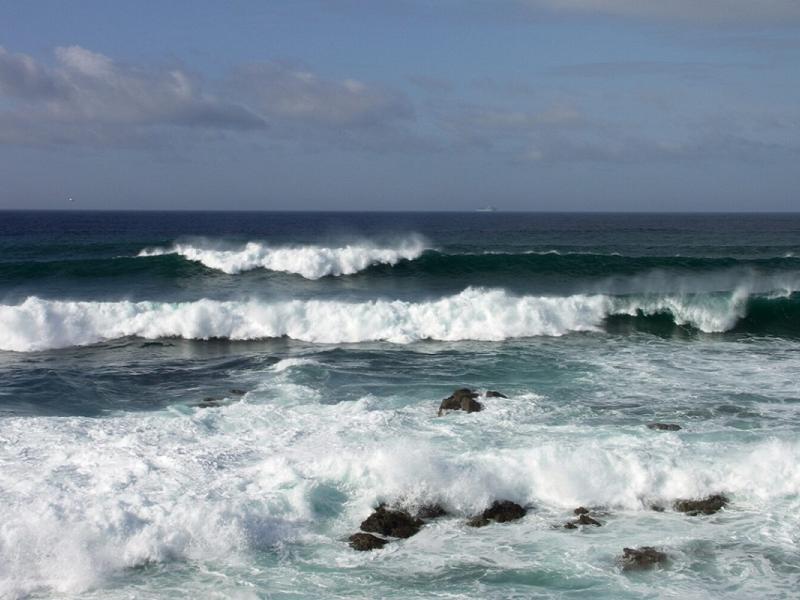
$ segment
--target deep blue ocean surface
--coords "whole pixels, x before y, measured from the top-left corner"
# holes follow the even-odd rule
[[[800,215],[673,215],[457,213],[246,213],[0,212],[0,598],[717,598],[795,598],[800,580]],[[352,550],[346,540],[381,501],[412,512],[436,502],[449,513],[426,524],[419,533],[368,553]],[[463,386],[503,392],[508,398],[479,397],[483,411],[436,416],[441,399]],[[528,508],[524,519],[474,529],[465,523],[496,500],[510,500]],[[653,570],[625,571],[618,560],[624,547],[656,546],[669,561]],[[715,514],[691,516],[674,509],[675,500],[725,494],[729,505]],[[601,526],[563,527],[578,506],[588,507]],[[653,421],[680,425],[676,432],[649,429]]]

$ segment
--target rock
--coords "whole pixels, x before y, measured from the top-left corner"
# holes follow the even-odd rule
[[[195,407],[202,408],[209,408],[218,407],[223,405],[223,400],[219,398],[211,397],[206,397],[201,401],[194,404]]]
[[[467,521],[467,525],[471,527],[481,527],[489,525],[491,521],[483,516],[479,515],[471,518]]]
[[[420,519],[412,517],[407,511],[386,509],[385,505],[380,505],[366,520],[362,522],[360,527],[362,531],[379,533],[385,535],[401,538],[406,538],[410,537],[418,532],[423,523]]]
[[[601,523],[593,518],[587,514],[581,514],[576,521],[577,524],[584,525],[588,525],[601,526]]]
[[[234,388],[230,390],[230,394],[234,396],[244,396],[247,392],[246,390],[235,388]]]
[[[448,410],[463,410],[467,412],[478,412],[482,409],[482,405],[474,399],[478,397],[478,394],[467,388],[462,388],[454,391],[452,395],[447,398],[443,399],[440,405],[438,413],[440,417]]]
[[[656,512],[663,512],[665,511],[665,507],[663,505],[654,503],[648,507],[652,510]]]
[[[577,529],[577,525],[573,522],[570,521],[570,522],[565,523],[564,526],[565,529]]]
[[[420,507],[416,514],[416,518],[420,520],[427,520],[447,516],[448,512],[439,504],[428,504]]]
[[[623,570],[634,570],[647,569],[666,562],[668,557],[665,553],[658,550],[653,547],[646,546],[637,548],[624,548],[622,557],[620,559]]]
[[[654,422],[647,424],[647,427],[652,430],[671,431],[677,431],[683,429],[678,424]]]
[[[520,519],[526,515],[527,511],[522,506],[510,501],[505,500],[503,501],[495,501],[489,508],[484,511],[482,515],[485,519],[489,519],[501,523]]]
[[[693,516],[701,514],[709,515],[717,512],[726,506],[729,502],[728,498],[721,494],[714,494],[702,499],[679,499],[674,502],[673,507],[676,511],[683,512]]]
[[[578,507],[578,508],[574,509],[573,513],[576,515],[584,515],[589,513],[590,511],[586,508],[582,506]]]
[[[388,543],[388,540],[383,539],[368,533],[355,533],[349,537],[349,545],[354,549],[358,551],[368,551],[381,548]]]
[[[491,390],[486,392],[485,397],[488,398],[502,398],[506,399],[509,398],[505,395],[497,391],[491,391]]]

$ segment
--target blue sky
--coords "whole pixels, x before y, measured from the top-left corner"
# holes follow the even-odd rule
[[[797,210],[800,176],[800,4],[795,0],[672,0],[400,0],[392,2],[346,0],[288,2],[0,2],[0,208],[243,209],[470,209],[487,204],[510,210]]]

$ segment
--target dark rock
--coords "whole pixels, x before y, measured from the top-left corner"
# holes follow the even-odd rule
[[[527,511],[522,506],[510,501],[505,500],[503,501],[496,501],[487,509],[482,514],[483,518],[495,521],[501,523],[520,519],[526,515]]]
[[[211,397],[207,397],[193,405],[199,408],[209,408],[218,407],[223,405],[223,400],[219,398]]]
[[[647,427],[652,430],[673,431],[677,431],[683,429],[678,424],[654,422],[647,424]]]
[[[659,504],[651,504],[649,508],[654,511],[657,512],[663,512],[665,511],[665,507]]]
[[[722,494],[714,494],[702,499],[679,499],[674,502],[673,507],[676,511],[683,512],[693,516],[701,514],[709,515],[717,512],[726,506],[730,500]]]
[[[418,532],[423,523],[420,519],[413,517],[405,511],[387,509],[384,505],[380,505],[366,520],[362,522],[360,527],[362,531],[379,533],[383,535],[402,538],[406,538],[410,537]]]
[[[601,526],[601,523],[593,518],[587,514],[581,514],[577,520],[576,518],[576,523],[582,525],[588,525]]]
[[[428,504],[420,507],[416,514],[416,518],[422,520],[434,519],[437,518],[447,516],[447,512],[440,504]]]
[[[481,527],[489,525],[491,521],[483,516],[479,515],[471,518],[467,521],[467,525],[471,527]]]
[[[230,394],[236,396],[243,396],[247,393],[246,390],[235,388],[234,388],[230,390]]]
[[[564,528],[567,529],[577,529],[577,525],[573,522],[568,522],[564,524]]]
[[[474,399],[480,395],[467,388],[462,388],[454,391],[452,395],[447,398],[443,399],[440,405],[438,413],[440,417],[448,410],[463,410],[467,412],[477,412],[482,409],[482,405]]]
[[[368,533],[355,533],[349,537],[349,545],[354,549],[358,551],[368,551],[381,548],[388,543],[388,540],[383,539]]]
[[[497,391],[491,391],[491,390],[486,392],[485,397],[488,398],[502,398],[506,399],[509,398],[505,395]]]
[[[637,548],[624,548],[622,557],[620,559],[623,570],[634,570],[647,569],[666,562],[668,557],[665,553],[658,550],[653,547],[646,546]]]
[[[578,508],[574,509],[573,513],[576,515],[581,515],[588,514],[590,511],[586,508],[582,506],[578,507]]]

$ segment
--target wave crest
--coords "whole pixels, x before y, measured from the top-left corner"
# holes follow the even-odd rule
[[[354,243],[336,247],[330,247],[313,245],[273,247],[261,242],[251,241],[242,246],[231,248],[217,248],[191,243],[178,243],[169,248],[151,248],[140,251],[137,257],[148,257],[169,254],[178,254],[191,261],[198,262],[209,268],[233,274],[260,268],[281,272],[297,274],[309,279],[317,279],[327,276],[351,275],[377,264],[394,265],[403,260],[415,260],[426,250],[426,243],[421,237],[411,236],[394,244],[381,246],[370,242]]]
[[[220,338],[247,340],[286,337],[313,343],[352,343],[374,341],[405,343],[426,339],[446,341],[473,340],[495,341],[534,336],[558,336],[573,332],[600,330],[607,319],[616,317],[651,318],[666,314],[674,325],[685,325],[708,333],[730,331],[749,319],[758,321],[748,325],[756,332],[761,325],[777,318],[793,320],[800,310],[800,301],[795,294],[778,297],[752,297],[743,292],[733,294],[642,298],[599,295],[576,295],[564,297],[514,296],[502,290],[468,288],[459,294],[431,301],[416,302],[381,300],[362,302],[347,302],[332,300],[299,300],[278,302],[201,300],[181,303],[133,302],[56,301],[30,297],[21,304],[0,306],[0,350],[29,351],[89,344],[122,337],[203,339]]]

